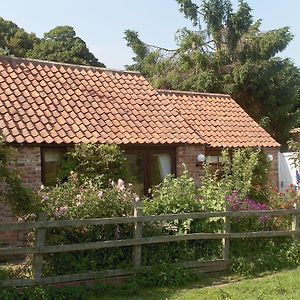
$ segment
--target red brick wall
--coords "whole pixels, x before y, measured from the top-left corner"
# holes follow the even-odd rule
[[[35,189],[39,188],[41,185],[41,154],[40,147],[36,146],[22,146],[17,148],[18,152],[17,162],[16,167],[23,181],[25,186]]]
[[[183,163],[191,175],[194,179],[198,187],[201,181],[200,177],[203,173],[203,168],[200,166],[196,166],[196,156],[200,153],[207,155],[220,155],[222,149],[218,148],[206,148],[202,145],[181,145],[176,148],[177,170],[177,175],[180,175],[184,169]],[[273,155],[273,159],[271,163],[270,177],[270,182],[274,187],[278,187],[278,156],[279,148],[264,148],[265,153]]]
[[[182,173],[185,167],[191,175],[195,181],[196,185],[199,186],[200,184],[200,177],[203,173],[203,169],[202,166],[196,165],[197,164],[197,160],[196,159],[199,153],[205,154],[205,149],[204,145],[181,145],[176,147],[176,155],[177,175],[183,174]]]
[[[275,187],[279,188],[278,168],[278,154],[280,150],[279,148],[274,148],[274,147],[272,148],[264,148],[264,150],[267,155],[269,154],[273,156],[273,160],[271,162],[271,168],[269,176],[269,179],[272,186]]]
[[[23,180],[25,186],[35,189],[39,188],[41,185],[41,166],[40,147],[26,146],[22,146],[17,148],[17,154],[16,161],[11,163],[11,167],[17,169],[20,175]],[[0,245],[11,246],[18,246],[23,243],[25,238],[23,232],[15,233],[17,232],[7,232],[3,233],[0,233]],[[16,221],[8,207],[0,203],[0,223],[8,223]]]

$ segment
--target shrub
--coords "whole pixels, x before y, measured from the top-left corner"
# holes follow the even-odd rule
[[[61,167],[59,176],[63,181],[68,177],[71,171],[73,171],[78,174],[82,178],[92,179],[101,176],[101,181],[104,186],[109,186],[111,180],[117,181],[120,178],[126,179],[128,175],[126,160],[124,153],[117,145],[97,144],[76,144],[74,150],[67,153]]]
[[[55,220],[62,219],[107,218],[129,216],[133,214],[133,202],[136,196],[132,191],[130,187],[126,188],[123,180],[119,179],[117,183],[113,183],[108,187],[104,188],[101,181],[85,179],[79,179],[76,173],[72,173],[71,177],[66,182],[51,188],[44,188],[39,192],[40,200],[39,208],[35,213],[36,215],[40,211],[44,211],[49,219]],[[131,247],[123,248],[108,249],[57,254],[46,256],[46,263],[45,274],[61,274],[79,272],[90,270],[98,270],[104,268],[127,267],[131,265]],[[47,230],[46,240],[47,244],[52,245],[101,241],[128,238],[132,237],[133,229],[133,224],[106,225],[70,227],[51,229]]]
[[[197,212],[203,211],[206,207],[204,202],[198,197],[198,190],[195,186],[194,181],[185,170],[182,175],[176,178],[170,176],[166,177],[164,181],[153,190],[153,199],[145,199],[144,204],[144,213],[147,215],[173,214]],[[161,263],[171,263],[181,261],[211,258],[220,254],[220,243],[215,241],[189,241],[185,242],[179,242],[157,245],[152,245],[143,247],[143,263],[151,265]],[[172,235],[205,231],[214,231],[216,224],[208,220],[190,219],[159,222],[153,224],[147,224],[144,228],[144,236]]]
[[[8,204],[12,210],[14,214],[18,215],[21,214],[28,213],[32,210],[35,205],[35,201],[36,199],[32,190],[24,187],[21,179],[16,169],[11,168],[17,154],[17,151],[3,142],[2,137],[0,137],[0,201],[4,202]]]
[[[221,168],[214,173],[211,172],[209,165],[205,165],[200,191],[200,195],[206,207],[206,210],[217,211],[221,211],[225,209],[225,198],[236,191],[241,199],[250,198],[253,196],[255,200],[266,198],[268,168],[269,164],[265,155],[262,151],[258,150],[244,149],[233,150],[232,156],[227,149],[222,152],[222,157]]]

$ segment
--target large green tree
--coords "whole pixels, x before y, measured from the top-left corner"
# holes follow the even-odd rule
[[[125,31],[125,39],[135,54],[133,65],[126,67],[142,72],[152,83],[156,87],[168,89],[173,89],[225,93],[231,94],[244,109],[257,121],[263,126],[281,143],[285,143],[290,129],[295,123],[299,115],[298,109],[300,98],[300,70],[288,59],[281,59],[276,55],[285,49],[293,37],[288,27],[267,31],[261,31],[261,20],[255,21],[252,16],[250,6],[245,2],[241,0],[235,12],[230,0],[204,0],[201,5],[188,0],[176,0],[179,5],[179,10],[192,22],[193,30],[185,28],[178,30],[176,37],[177,45],[176,49],[167,49],[147,44],[141,40],[137,32],[130,30]]]
[[[39,40],[36,35],[32,33],[28,33],[23,29],[19,27],[14,23],[6,20],[0,17],[0,55],[11,55],[19,57],[25,57],[28,51],[31,50],[38,41]]]
[[[35,46],[32,50],[28,52],[29,57],[47,60],[69,63],[88,65],[104,67],[106,66],[102,63],[100,63],[96,57],[91,53],[87,47],[86,43],[80,38],[76,34],[75,30],[70,26],[59,26],[55,28],[44,34],[44,37]]]
[[[18,57],[31,58],[61,62],[87,65],[105,67],[103,63],[99,62],[97,58],[90,52],[85,42],[81,38],[77,36],[75,30],[70,26],[58,26],[46,33],[45,33],[43,38],[39,38],[33,33],[29,33],[15,24],[0,17],[0,55],[10,55]]]

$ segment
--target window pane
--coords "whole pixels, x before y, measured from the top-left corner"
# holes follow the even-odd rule
[[[150,183],[151,187],[152,187],[162,182],[167,175],[172,173],[172,167],[171,163],[172,159],[170,154],[152,154],[150,158]]]
[[[139,195],[143,195],[144,193],[144,184],[143,167],[144,169],[143,155],[139,154],[126,154],[126,156],[128,163],[128,168],[130,179],[133,185],[133,190]]]
[[[54,149],[56,148],[50,149],[44,149],[43,152],[43,159],[44,163],[43,168],[43,174],[44,180],[43,184],[47,186],[51,186],[56,184],[57,182],[58,174],[61,162],[64,153],[65,152],[60,149]]]

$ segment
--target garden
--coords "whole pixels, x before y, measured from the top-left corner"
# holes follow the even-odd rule
[[[196,187],[193,180],[186,171],[176,178],[170,175],[160,184],[151,190],[151,197],[141,197],[134,192],[134,179],[130,175],[122,150],[116,146],[88,144],[75,146],[74,150],[67,154],[62,164],[59,182],[53,187],[43,187],[37,192],[24,188],[17,172],[8,167],[14,154],[12,149],[1,144],[0,149],[2,187],[1,200],[9,205],[20,223],[35,222],[42,213],[49,221],[70,220],[78,220],[132,217],[136,203],[142,203],[144,216],[155,216],[177,214],[207,212],[225,212],[284,210],[293,209],[297,196],[294,186],[290,186],[285,193],[281,193],[271,185],[268,177],[270,162],[262,150],[241,149],[232,151],[223,150],[221,166],[217,171],[213,171],[210,165],[203,165],[204,174],[200,188]],[[204,281],[203,276],[194,269],[190,270],[179,266],[180,263],[195,261],[202,262],[222,259],[223,251],[222,239],[197,239],[142,245],[141,266],[151,266],[151,268],[131,276],[125,284],[117,289],[121,293],[133,295],[141,288],[146,288],[184,285]],[[225,275],[242,278],[299,266],[300,258],[300,251],[298,239],[292,236],[234,239],[230,241],[229,255],[230,263]],[[43,256],[43,276],[54,276],[96,271],[121,269],[130,270],[134,267],[132,258],[133,246],[121,247],[48,254]],[[109,224],[51,228],[45,233],[45,246],[56,246],[132,239],[135,225],[131,223],[117,224]],[[169,237],[205,233],[222,233],[224,229],[224,217],[219,217],[208,218],[174,219],[143,223],[143,237]],[[237,233],[267,231],[286,231],[291,229],[292,216],[262,216],[231,217],[231,231]],[[74,296],[71,288],[56,289],[43,287],[25,288],[22,292],[25,299],[83,299],[105,293],[114,293],[111,288],[102,283],[89,289],[82,287],[73,288]],[[3,262],[0,267],[0,280],[23,278],[31,278],[33,274],[32,265],[33,255],[29,254],[17,264]],[[0,294],[2,299],[20,298],[19,290],[2,288]],[[28,233],[27,244],[34,244],[36,235],[33,229]]]

